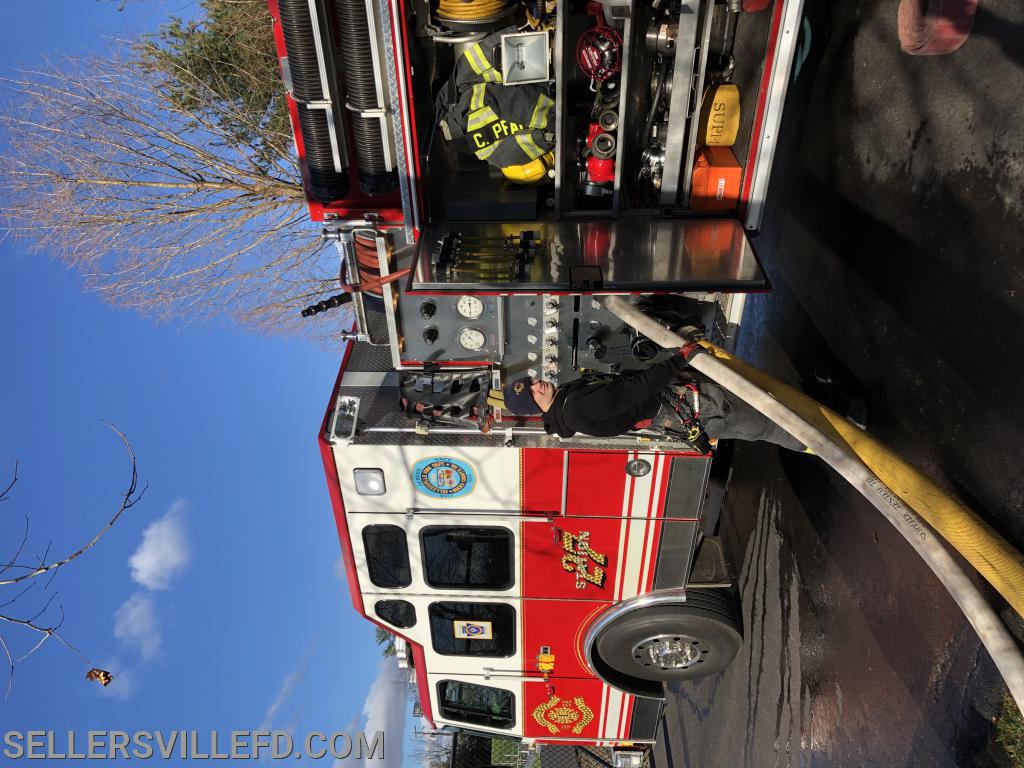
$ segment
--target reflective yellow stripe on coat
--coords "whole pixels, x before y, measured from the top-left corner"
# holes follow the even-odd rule
[[[482,47],[478,43],[465,50],[464,55],[474,72],[486,82],[501,83],[502,79],[501,75],[488,61],[484,54]]]

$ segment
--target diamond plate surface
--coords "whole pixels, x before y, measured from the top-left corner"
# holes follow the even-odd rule
[[[394,53],[395,49],[392,25],[392,15],[389,0],[374,0],[374,5],[378,15],[383,40],[384,68],[386,75],[386,85],[391,118],[389,122],[392,128],[397,172],[402,206],[405,220],[405,240],[410,243],[414,241],[413,230],[415,225],[411,189],[411,180],[408,174],[407,158],[403,125],[407,116],[402,108],[402,103],[397,74],[397,62]]]
[[[733,80],[740,90],[742,110],[741,115],[741,125],[733,151],[741,163],[745,163],[749,150],[760,87],[760,83],[768,41],[773,11],[770,9],[755,13],[741,13],[737,23],[733,54],[736,64]],[[753,169],[744,169],[748,172]]]
[[[358,343],[350,342],[355,344],[345,370],[360,372],[382,372],[392,370],[390,346],[375,346],[362,342]],[[366,312],[366,317],[370,335],[375,339],[388,339],[388,332],[384,312],[367,305]]]

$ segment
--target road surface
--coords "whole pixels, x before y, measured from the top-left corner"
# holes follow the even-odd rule
[[[1024,7],[1015,2],[983,0],[974,32],[962,50],[945,57],[910,57],[900,52],[896,36],[896,0],[869,2],[808,0],[812,52],[790,91],[765,221],[755,244],[775,289],[749,301],[738,352],[745,358],[837,404],[861,395],[870,407],[870,431],[973,506],[1017,546],[1024,549],[1024,474],[1020,467],[1024,422],[1021,352],[1024,346]],[[722,523],[739,571],[747,644],[729,671],[703,683],[672,688],[657,766],[948,766],[1008,764],[990,737],[1002,690],[992,663],[948,595],[912,551],[879,515],[816,459],[757,444],[739,445]],[[812,373],[816,365],[830,369],[837,383],[820,386]],[[1020,620],[994,598],[1019,638]]]

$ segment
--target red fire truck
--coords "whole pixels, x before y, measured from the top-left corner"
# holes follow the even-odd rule
[[[727,347],[738,328],[745,293],[770,288],[747,235],[759,228],[801,16],[801,0],[762,2],[731,0],[269,0],[310,213],[340,255],[342,291],[304,310],[309,316],[351,305],[352,327],[342,333],[345,353],[318,436],[355,609],[407,643],[425,716],[436,725],[541,743],[614,746],[621,766],[655,738],[666,683],[714,674],[727,667],[743,641],[731,570],[708,514],[709,487],[725,452],[697,444],[688,430],[652,424],[616,438],[550,436],[538,419],[513,417],[498,396],[506,382],[525,376],[559,385],[586,374],[610,376],[647,367],[670,356],[604,307],[607,295],[627,295],[669,327],[696,326]]]

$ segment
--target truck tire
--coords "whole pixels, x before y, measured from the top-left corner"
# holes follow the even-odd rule
[[[914,55],[939,55],[953,52],[962,46],[972,31],[977,8],[978,0],[901,0],[898,10],[898,35],[903,52]]]
[[[602,631],[595,641],[595,649],[602,662],[621,676],[658,684],[706,677],[721,672],[730,664],[743,644],[737,601],[731,590],[719,589],[694,589],[687,592],[685,603],[654,606],[630,612]]]

